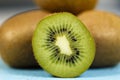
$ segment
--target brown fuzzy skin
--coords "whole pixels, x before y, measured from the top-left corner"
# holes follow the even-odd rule
[[[2,59],[10,66],[16,68],[30,68],[37,67],[38,65],[35,60],[33,55],[32,46],[32,40],[31,42],[32,38],[33,32],[36,27],[36,26],[41,19],[49,14],[49,13],[45,11],[36,10],[32,10],[30,11],[29,11],[22,13],[16,15],[12,17],[2,24],[1,28],[0,29],[0,51]]]
[[[96,6],[97,0],[34,0],[37,5],[41,7],[40,8],[46,9],[47,10],[51,12],[70,12],[74,14],[77,14],[83,11],[92,9]]]
[[[111,13],[100,11],[88,11],[86,12],[85,12],[79,15],[78,17],[87,27],[92,34],[96,42],[96,54],[95,59],[92,65],[92,67],[105,67],[112,66],[116,64],[120,61],[120,18],[117,16]]]

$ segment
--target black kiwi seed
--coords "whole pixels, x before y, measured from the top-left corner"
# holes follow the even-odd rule
[[[70,38],[74,41],[77,41],[77,39],[73,36]]]
[[[76,54],[79,55],[79,51],[76,51]]]
[[[68,34],[72,33],[70,32],[72,31],[68,31]]]

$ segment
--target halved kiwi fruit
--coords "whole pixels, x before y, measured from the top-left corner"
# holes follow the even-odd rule
[[[105,67],[112,66],[118,63],[119,61],[120,63],[120,17],[111,13],[103,11],[88,11],[83,13],[78,16],[81,21],[82,19],[82,21],[86,26],[92,34],[95,40],[96,44],[96,54],[95,59],[92,65],[92,67]]]
[[[45,70],[55,76],[60,77],[74,77],[78,76],[88,69],[92,62],[94,58],[95,52],[95,46],[94,41],[88,30],[86,28],[82,23],[81,21],[77,19],[77,17],[69,13],[56,13],[52,15],[45,18],[39,22],[38,26],[35,31],[34,34],[32,41],[33,51],[34,51],[34,55],[40,66]]]
[[[65,11],[66,12],[70,12],[74,14],[77,14],[83,11],[93,9],[95,6],[97,2],[97,0],[34,0],[37,5],[41,7],[39,8],[42,8],[51,12],[61,12]]]
[[[5,63],[7,63],[9,66],[17,68],[26,68],[30,67],[29,68],[38,66],[38,65],[33,56],[32,45],[32,40],[31,42],[32,38],[33,32],[36,27],[37,23],[44,17],[48,15],[49,13],[45,11],[35,10],[30,10],[32,11],[27,11],[16,15],[10,18],[2,24],[1,28],[0,29],[0,50],[1,56]]]

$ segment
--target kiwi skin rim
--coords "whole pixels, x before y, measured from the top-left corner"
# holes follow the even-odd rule
[[[54,76],[60,77],[63,78],[71,78],[76,77],[83,73],[84,72],[89,68],[93,61],[95,54],[96,49],[95,48],[95,43],[93,38],[90,33],[82,22],[75,16],[70,13],[66,12],[62,12],[60,13],[55,13],[50,16],[47,17],[43,19],[39,22],[37,27],[35,31],[34,32],[33,36],[32,41],[33,50],[35,58],[40,66],[46,71],[50,73]],[[50,18],[56,17],[54,16],[58,16],[56,18],[60,15],[60,16],[64,15],[68,17],[69,19],[69,15],[71,17],[71,21],[75,22],[74,21],[74,18],[79,24],[80,27],[81,25],[81,31],[83,31],[82,36],[83,35],[84,35],[83,33],[85,33],[87,39],[84,39],[89,42],[85,43],[85,45],[89,45],[90,46],[85,46],[87,49],[86,50],[91,52],[88,52],[86,57],[87,57],[82,63],[80,62],[78,63],[83,64],[85,63],[87,65],[82,65],[82,67],[79,66],[75,67],[75,71],[73,68],[73,71],[72,69],[70,74],[70,71],[63,73],[61,72],[55,71],[56,67],[53,67],[53,69],[48,68],[52,65],[48,65],[50,64],[50,61],[46,62],[46,61],[42,59],[46,58],[47,60],[47,57],[42,55],[42,57],[40,56],[42,52],[39,51],[38,49],[39,46],[38,45],[40,44],[36,43],[39,38],[37,36],[37,40],[36,38],[36,37],[38,34],[37,32],[40,30],[39,27],[41,23],[44,23],[44,21],[48,20],[49,22]],[[70,68],[68,66],[67,68],[63,69],[66,70],[68,68],[69,68],[68,70],[70,70]],[[41,36],[44,37],[44,35]],[[47,67],[45,66],[46,64],[47,66]],[[72,19],[73,17],[73,21]],[[45,49],[44,51],[46,51]],[[37,52],[41,52],[39,53]]]

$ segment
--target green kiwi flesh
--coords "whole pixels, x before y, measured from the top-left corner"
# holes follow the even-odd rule
[[[52,15],[47,17],[40,21],[35,31],[33,36],[32,43],[34,54],[35,57],[41,67],[48,72],[53,75],[59,77],[66,77],[64,78],[72,77],[76,77],[78,76],[87,70],[91,64],[94,58],[95,52],[95,44],[93,39],[89,32],[86,28],[81,22],[80,20],[79,20],[73,15],[69,13],[56,13]]]

